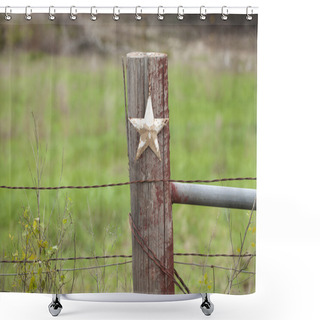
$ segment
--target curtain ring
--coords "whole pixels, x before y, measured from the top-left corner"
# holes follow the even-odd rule
[[[30,6],[27,6],[25,9],[25,18],[28,22],[29,21],[32,19],[31,13],[32,15],[32,10]]]
[[[115,6],[114,8],[113,6],[113,19],[114,21],[118,21],[120,18],[120,11],[118,7],[119,6]],[[117,13],[116,11],[117,9]]]
[[[177,18],[179,21],[183,20],[184,16],[184,10],[183,6],[179,6],[177,10]]]
[[[5,15],[4,17],[6,21],[10,21],[12,18],[12,16],[10,14],[12,11],[10,7],[11,6],[6,6],[5,9]]]
[[[251,21],[253,19],[252,14],[253,14],[253,10],[251,6],[248,6],[246,9],[246,20]],[[249,9],[251,9],[251,11],[249,14]]]
[[[142,10],[141,6],[136,6],[135,11],[135,18],[138,22],[139,21],[142,19],[141,13],[142,15]],[[140,12],[139,14],[138,12],[138,8]]]
[[[91,21],[96,21],[97,19],[97,10],[95,6],[92,6],[90,12],[91,18],[90,16]],[[93,12],[94,10],[95,12],[95,13]]]
[[[223,6],[221,10],[221,19],[225,21],[228,19],[228,10],[227,6]]]
[[[159,6],[158,8],[158,12],[157,16],[158,14],[157,18],[159,21],[163,21],[164,19],[164,10],[163,6]],[[160,13],[160,9],[162,9],[162,13]]]
[[[54,6],[50,6],[49,9],[49,20],[52,21],[56,19],[54,18],[56,18],[54,14],[55,14],[55,10]]]
[[[75,6],[71,6],[70,9],[70,18],[73,22],[74,21],[77,19],[77,10]]]
[[[207,10],[205,6],[201,6],[200,9],[200,20],[206,20]]]

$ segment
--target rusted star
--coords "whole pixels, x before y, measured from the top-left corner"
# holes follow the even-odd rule
[[[148,96],[147,104],[144,118],[129,118],[129,120],[135,128],[140,134],[140,138],[136,156],[136,160],[138,160],[144,151],[149,147],[153,151],[160,161],[161,161],[160,149],[157,137],[158,134],[169,121],[169,118],[154,118],[152,105],[151,96]]]

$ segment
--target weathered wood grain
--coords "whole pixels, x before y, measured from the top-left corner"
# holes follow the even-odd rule
[[[155,253],[163,265],[173,274],[173,239],[172,216],[171,191],[169,182],[157,182],[153,183],[133,184],[130,187],[131,199],[131,211],[134,222],[149,246]],[[149,93],[151,95],[154,118],[169,118],[168,99],[168,62],[166,54],[156,53],[146,53],[137,52],[127,54],[127,84],[128,118],[143,118]],[[139,141],[139,134],[128,121],[128,149],[130,181],[150,179],[170,179],[170,174],[169,125],[166,125],[158,135],[161,157],[161,162],[150,148],[146,149],[138,160],[135,159]],[[132,235],[133,273],[133,291],[139,293],[174,294],[174,284],[171,278],[164,274],[147,255]]]

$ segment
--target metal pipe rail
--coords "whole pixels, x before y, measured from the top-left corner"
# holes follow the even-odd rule
[[[171,193],[172,203],[186,204],[206,206],[229,208],[251,210],[256,210],[256,189],[251,189],[228,187],[181,183],[171,183]]]

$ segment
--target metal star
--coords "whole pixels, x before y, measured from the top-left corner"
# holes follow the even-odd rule
[[[135,128],[140,134],[140,138],[136,156],[136,160],[138,160],[144,151],[149,147],[153,151],[160,161],[161,161],[160,149],[157,137],[158,134],[169,121],[169,118],[154,118],[152,105],[151,96],[149,96],[147,102],[144,118],[129,118],[129,120]]]

